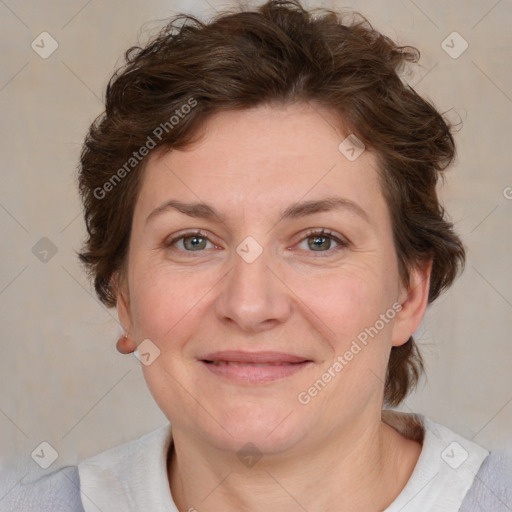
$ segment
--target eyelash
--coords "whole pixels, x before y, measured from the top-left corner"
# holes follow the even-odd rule
[[[314,228],[307,231],[300,240],[299,243],[304,241],[312,237],[322,237],[329,238],[335,241],[338,245],[337,247],[329,249],[325,251],[318,251],[320,257],[322,253],[329,255],[348,246],[350,244],[346,240],[337,236],[331,231],[327,229],[314,229]],[[207,234],[199,230],[182,233],[166,241],[164,245],[168,248],[172,247],[177,242],[183,239],[196,237],[208,240],[210,243],[214,243],[208,238]],[[180,252],[188,253],[201,252],[207,249],[202,249],[204,250],[194,251],[180,250]],[[307,252],[316,253],[317,251],[305,251]]]

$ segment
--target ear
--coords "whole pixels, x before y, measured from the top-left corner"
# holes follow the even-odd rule
[[[401,308],[395,318],[392,336],[392,346],[400,346],[407,342],[412,334],[417,330],[425,314],[428,303],[428,298],[430,286],[430,280],[432,265],[432,259],[420,264],[410,271],[409,287],[402,284],[399,295],[399,301]]]
[[[117,343],[117,348],[120,353],[130,353],[137,349],[137,345],[133,333],[133,325],[131,315],[129,291],[128,284],[125,278],[122,277],[118,271],[112,276],[112,284],[116,292],[116,300],[118,316],[120,322],[126,335],[120,337]]]

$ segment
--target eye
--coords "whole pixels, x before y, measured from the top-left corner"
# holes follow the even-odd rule
[[[309,252],[331,252],[339,250],[347,246],[348,242],[341,237],[326,229],[311,229],[300,242],[298,247]],[[183,252],[200,252],[206,249],[216,247],[209,239],[207,235],[201,231],[195,231],[178,234],[164,242],[166,247],[174,247]],[[300,246],[305,243],[307,248]],[[209,248],[207,244],[212,244]],[[335,245],[333,248],[333,241]]]
[[[207,248],[207,244],[209,243],[213,245],[212,243],[204,233],[200,231],[195,231],[193,232],[183,233],[176,236],[170,239],[166,240],[165,245],[167,247],[175,246],[179,248],[179,250],[187,252],[199,252]]]
[[[331,252],[339,250],[347,246],[348,242],[337,236],[329,230],[321,229],[323,230],[312,230],[307,233],[305,238],[301,242],[299,246],[305,243],[307,247],[306,251],[313,252]],[[338,245],[332,248],[332,241],[333,242]]]

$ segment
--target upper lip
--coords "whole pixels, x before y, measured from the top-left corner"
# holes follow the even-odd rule
[[[249,363],[302,363],[310,360],[304,357],[291,354],[271,351],[250,352],[227,350],[229,351],[220,351],[208,354],[200,358],[202,361],[217,361]]]

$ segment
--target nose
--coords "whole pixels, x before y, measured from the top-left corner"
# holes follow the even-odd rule
[[[284,283],[283,277],[279,272],[279,265],[272,262],[268,251],[264,250],[256,259],[250,263],[235,253],[233,266],[223,280],[221,291],[217,298],[216,311],[221,321],[234,324],[241,330],[247,332],[258,332],[267,330],[285,322],[291,313],[293,305],[292,293]]]

